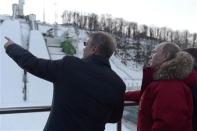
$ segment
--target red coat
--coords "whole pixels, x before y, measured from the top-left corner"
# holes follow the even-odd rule
[[[191,91],[188,87],[183,81],[177,80],[162,80],[158,81],[155,81],[150,84],[144,91],[141,97],[139,106],[138,123],[138,131],[192,131],[192,98]]]
[[[195,81],[192,76],[191,73],[193,62],[185,63],[187,58],[190,60],[187,56],[185,59],[182,55],[182,61],[177,61],[182,63],[173,64],[168,62],[163,64],[160,69],[153,73],[148,72],[144,71],[143,78],[142,90],[133,92],[127,92],[125,98],[127,100],[132,100],[139,101],[138,125],[138,131],[192,131],[192,95],[191,90],[187,84]],[[181,66],[182,70],[178,70]]]

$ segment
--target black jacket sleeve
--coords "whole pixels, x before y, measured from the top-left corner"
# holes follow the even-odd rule
[[[27,71],[32,74],[38,77],[42,78],[51,82],[54,82],[58,80],[58,75],[61,71],[61,69],[63,65],[63,59],[61,60],[47,60],[38,58],[33,55],[28,51],[24,49],[18,45],[16,44],[12,44],[14,45],[9,45],[6,50],[6,52],[19,66]]]
[[[121,92],[120,95],[121,96],[115,95],[118,100],[116,100],[116,104],[115,104],[111,115],[108,122],[111,123],[115,123],[120,121],[122,117],[124,108],[124,98],[125,94],[126,86],[122,80],[123,85],[119,87],[123,87],[118,90]]]
[[[121,120],[123,112],[124,105],[122,104],[123,105],[116,106],[114,109],[108,122],[111,123],[115,123]]]

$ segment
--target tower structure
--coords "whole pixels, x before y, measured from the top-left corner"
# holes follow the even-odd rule
[[[19,0],[19,16],[24,16],[24,0]]]

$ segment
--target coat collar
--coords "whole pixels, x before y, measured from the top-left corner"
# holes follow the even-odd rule
[[[109,59],[106,58],[102,56],[98,55],[92,55],[92,56],[85,58],[82,59],[87,62],[91,62],[99,65],[105,66],[111,68],[110,64]]]
[[[175,58],[169,61],[163,63],[159,68],[154,74],[153,79],[156,80],[173,80],[171,79],[181,80],[185,79],[192,71],[193,67],[193,59],[191,55],[186,52],[182,51],[181,51],[179,52],[178,52]]]

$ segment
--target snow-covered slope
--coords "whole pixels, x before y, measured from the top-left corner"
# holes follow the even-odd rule
[[[0,27],[0,42],[2,46],[0,46],[0,73],[1,82],[0,85],[0,107],[9,107],[39,105],[48,105],[51,103],[52,95],[52,83],[45,81],[27,73],[27,81],[28,79],[27,88],[27,101],[23,101],[23,95],[22,90],[24,86],[23,79],[23,70],[16,65],[15,62],[10,59],[5,52],[3,48],[3,45],[6,41],[3,36],[7,36],[14,40],[17,43],[22,45],[24,39],[21,37],[28,37],[23,35],[22,36],[22,32],[28,32],[28,28],[24,28],[27,26],[21,26],[20,21],[16,20],[5,20]],[[43,128],[49,113],[34,113],[36,114],[12,115],[1,115],[0,118],[1,123],[0,130],[13,130],[13,131],[17,130],[22,130],[27,131],[31,129],[39,130]],[[39,57],[49,59],[49,57],[46,46],[45,46],[43,38],[39,31],[31,31],[30,36],[30,46],[29,50],[34,54]],[[35,122],[32,126],[32,119]],[[17,120],[17,125],[16,123]]]
[[[0,49],[1,47],[0,61],[1,67],[0,71],[1,81],[0,85],[1,91],[0,95],[1,97],[1,101],[0,106],[9,106],[13,104],[13,106],[15,106],[22,102],[23,102],[21,98],[22,95],[21,90],[23,86],[22,79],[22,77],[23,71],[20,69],[18,67],[15,63],[15,62],[10,59],[5,52],[3,48],[3,43],[5,43],[6,42],[4,38],[4,36],[8,36],[12,39],[14,39],[17,43],[21,43],[21,36],[20,32],[21,32],[20,26],[20,22],[16,20],[6,20],[1,26],[1,37],[0,35],[1,44]]]
[[[28,78],[28,101],[30,101],[34,103],[39,103],[39,105],[48,105],[51,103],[53,87],[52,83],[49,82],[34,76],[28,73],[27,80]],[[47,59],[49,59],[49,55],[43,37],[39,31],[33,30],[30,34],[29,47],[29,51],[35,55],[42,58]],[[48,95],[45,95],[46,94]]]

